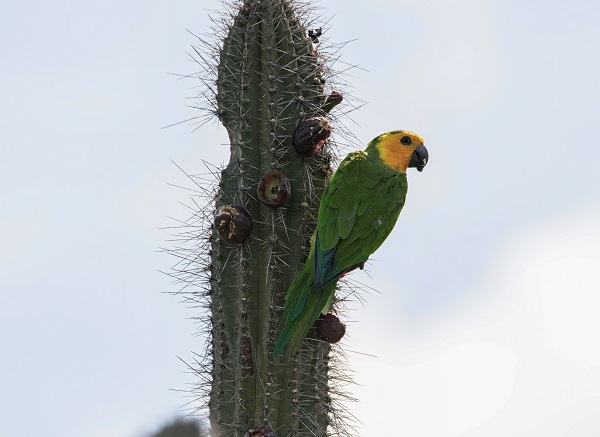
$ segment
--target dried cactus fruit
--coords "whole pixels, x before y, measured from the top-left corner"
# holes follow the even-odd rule
[[[261,178],[258,185],[257,192],[260,201],[267,206],[274,208],[283,206],[287,201],[291,194],[291,186],[287,177],[282,173],[276,170],[271,170]]]
[[[251,217],[247,210],[240,205],[233,205],[229,206],[221,206],[215,213],[213,224],[220,238],[228,243],[235,244],[239,244],[245,241],[250,234],[253,226]]]
[[[322,147],[325,141],[331,135],[331,127],[328,120],[324,117],[314,117],[305,120],[299,124],[294,131],[292,137],[292,144],[297,153],[305,157],[313,156],[313,155],[321,153]]]
[[[272,431],[264,427],[260,427],[258,428],[250,429],[249,431],[245,433],[244,437],[276,437],[276,434]]]
[[[319,316],[317,323],[317,331],[319,339],[325,341],[329,343],[336,343],[340,341],[343,337],[345,333],[346,329],[345,324],[343,324],[337,316],[331,313]]]

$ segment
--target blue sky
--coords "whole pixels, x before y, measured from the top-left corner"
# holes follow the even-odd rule
[[[424,173],[410,173],[407,205],[394,232],[356,279],[380,290],[352,308],[346,344],[359,385],[352,390],[361,401],[351,409],[362,422],[361,435],[457,436],[592,436],[600,429],[600,349],[597,344],[600,273],[600,198],[596,169],[600,154],[596,127],[600,111],[599,4],[585,1],[375,1],[352,4],[334,0],[320,3],[320,13],[333,19],[325,38],[332,42],[352,41],[342,51],[344,61],[361,66],[349,73],[354,95],[368,103],[345,122],[363,145],[382,131],[412,129],[424,137],[432,158]],[[160,129],[195,114],[185,107],[195,84],[167,74],[194,72],[186,52],[195,40],[185,29],[200,33],[209,30],[208,11],[220,7],[217,1],[155,2],[17,2],[5,7],[0,18],[0,151],[0,190],[3,207],[0,211],[0,343],[4,352],[0,364],[0,435],[132,437],[151,431],[176,414],[189,399],[182,393],[194,380],[177,356],[189,360],[202,343],[195,335],[194,312],[163,292],[174,290],[168,278],[158,273],[174,261],[157,250],[168,238],[169,217],[186,218],[186,193],[167,184],[187,184],[171,159],[190,173],[203,173],[202,159],[217,164],[227,161],[226,131],[214,122],[193,133],[191,125]]]

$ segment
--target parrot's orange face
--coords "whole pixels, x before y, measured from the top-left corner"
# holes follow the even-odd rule
[[[428,157],[427,149],[425,148],[423,139],[418,135],[412,132],[408,131],[397,130],[384,134],[377,138],[376,147],[379,153],[381,160],[389,167],[399,171],[406,172],[408,167],[415,167],[421,172],[427,163]]]

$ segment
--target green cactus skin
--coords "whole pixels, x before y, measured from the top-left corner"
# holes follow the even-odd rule
[[[348,399],[334,381],[346,385],[348,378],[331,364],[337,360],[330,344],[317,339],[316,332],[311,333],[294,356],[273,357],[273,349],[286,292],[293,278],[306,259],[316,222],[320,198],[331,174],[329,144],[325,144],[322,153],[309,157],[301,157],[292,146],[292,134],[298,123],[310,117],[325,116],[342,98],[337,91],[327,96],[323,77],[330,75],[313,40],[309,37],[305,18],[308,8],[298,2],[287,0],[245,0],[230,7],[232,22],[225,25],[225,35],[219,45],[219,53],[211,57],[219,63],[216,67],[204,66],[215,75],[216,87],[208,86],[215,95],[211,100],[214,111],[227,130],[230,142],[230,161],[220,173],[211,207],[213,211],[223,206],[238,205],[244,207],[252,218],[252,232],[242,244],[235,244],[222,240],[213,226],[206,242],[198,241],[188,255],[177,254],[186,264],[185,268],[177,267],[174,277],[186,285],[198,283],[198,278],[206,277],[205,295],[188,299],[208,307],[209,360],[190,367],[206,381],[207,401],[212,436],[243,436],[252,428],[265,427],[279,436],[353,436],[353,428],[337,399]],[[256,190],[263,175],[275,170],[284,173],[291,185],[291,195],[283,207],[271,207],[260,202]],[[210,58],[195,50],[204,63]]]
[[[212,386],[209,407],[212,434],[220,436],[243,436],[248,429],[265,424],[279,436],[327,435],[329,404],[327,376],[328,343],[307,341],[298,356],[276,361],[272,357],[274,341],[286,290],[305,259],[317,213],[319,200],[329,174],[327,154],[307,160],[300,158],[291,146],[291,133],[300,121],[319,114],[325,100],[320,66],[311,41],[289,2],[280,0],[265,1],[245,1],[234,20],[221,50],[217,82],[218,116],[228,132],[231,146],[231,160],[223,171],[216,205],[241,204],[249,211],[254,223],[253,231],[245,245],[228,246],[217,238],[213,240],[211,303],[213,350]],[[260,178],[271,170],[279,170],[291,180],[293,194],[283,208],[273,209],[258,202],[256,190]]]

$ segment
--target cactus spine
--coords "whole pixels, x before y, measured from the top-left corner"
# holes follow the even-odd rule
[[[300,156],[292,146],[292,134],[298,124],[309,118],[326,115],[342,98],[337,91],[327,96],[324,87],[324,66],[315,44],[315,35],[306,28],[302,16],[306,11],[296,2],[288,0],[245,0],[232,9],[233,22],[226,25],[226,34],[215,60],[216,89],[213,104],[219,119],[227,130],[230,142],[230,162],[221,172],[213,201],[216,217],[205,248],[209,255],[202,274],[207,275],[210,336],[208,372],[208,407],[212,436],[239,436],[252,435],[303,436],[351,435],[332,404],[330,377],[335,373],[331,368],[331,346],[311,333],[295,355],[273,359],[273,348],[287,288],[305,260],[316,221],[320,198],[331,172],[329,165],[331,159],[327,144],[312,156]],[[280,203],[264,201],[264,195],[273,197],[282,186],[285,190]],[[186,282],[191,279],[180,271],[177,279]],[[265,185],[271,191],[260,194]],[[197,255],[185,260],[196,262]]]

